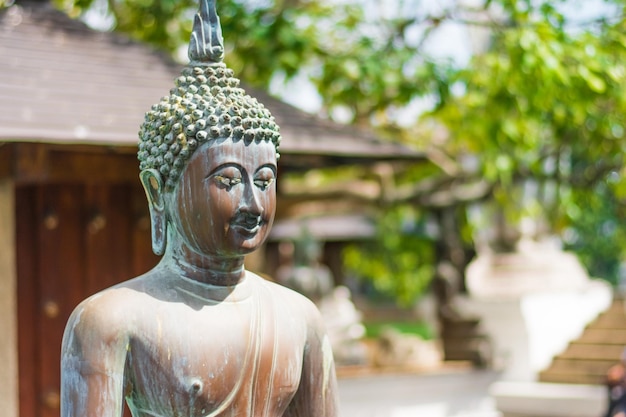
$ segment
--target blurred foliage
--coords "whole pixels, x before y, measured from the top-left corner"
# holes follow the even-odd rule
[[[460,94],[450,95],[444,104],[429,115],[447,127],[450,139],[445,145],[450,155],[467,154],[476,155],[476,172],[495,185],[492,197],[513,222],[524,216],[544,225],[535,234],[577,235],[576,243],[568,246],[576,251],[592,275],[615,281],[618,268],[626,248],[626,234],[617,231],[623,223],[625,145],[624,129],[626,110],[626,36],[622,2],[613,2],[615,11],[605,18],[575,23],[569,22],[560,6],[565,2],[497,2],[504,17],[494,28],[490,46],[486,52],[475,56],[468,66],[449,79],[450,85],[463,86]],[[613,224],[609,231],[605,226]]]
[[[218,0],[218,10],[223,32],[232,36],[225,36],[226,61],[239,77],[254,85],[267,86],[273,76],[280,73],[288,79],[294,76],[303,65],[326,53],[323,49],[324,38],[320,26],[331,27],[338,31],[342,26],[349,29],[352,21],[359,21],[360,8],[348,5],[342,6],[330,6],[321,1],[291,0],[257,1]],[[198,8],[198,0],[52,0],[56,5],[72,16],[78,17],[95,8],[113,17],[111,29],[153,46],[177,57],[182,51],[186,52],[195,13]]]
[[[392,329],[403,334],[416,335],[425,340],[431,340],[436,337],[435,330],[426,323],[420,322],[408,322],[395,321],[391,322],[365,322],[364,325],[366,330],[365,337],[371,339],[377,339],[387,329]]]
[[[318,88],[329,114],[337,107],[351,111],[351,122],[369,123],[369,118],[382,117],[385,109],[391,106],[401,107],[417,96],[429,93],[438,80],[432,76],[443,71],[444,65],[436,65],[420,53],[420,48],[412,41],[406,39],[406,33],[416,21],[429,20],[428,16],[398,17],[383,19],[366,15],[363,1],[285,0],[250,1],[240,0],[218,0],[218,9],[226,45],[226,62],[240,78],[253,85],[266,86],[277,73],[288,80],[304,69],[311,80]],[[75,17],[84,16],[86,12],[96,9],[112,18],[112,29],[175,55],[187,45],[197,4],[197,0],[53,0],[56,6]],[[397,7],[419,10],[420,1],[398,1]],[[369,7],[384,8],[383,4],[375,1]]]
[[[346,0],[333,2],[320,0],[275,0],[257,1],[219,0],[218,5],[227,47],[226,61],[246,83],[267,87],[272,80],[306,76],[317,89],[323,104],[319,115],[375,129],[382,136],[422,149],[433,163],[414,168],[394,185],[408,192],[386,192],[382,212],[378,240],[369,246],[347,250],[346,263],[373,279],[377,286],[408,302],[425,289],[437,263],[451,254],[436,247],[453,246],[484,228],[496,228],[490,221],[465,223],[465,207],[486,204],[515,229],[523,219],[532,219],[537,226],[530,234],[562,236],[569,248],[576,250],[593,275],[614,280],[626,247],[626,236],[621,232],[626,198],[625,162],[626,68],[626,25],[624,0],[596,0],[608,12],[588,17],[576,14],[586,2],[574,0],[498,0],[434,2],[423,0]],[[107,0],[106,6],[115,30],[174,54],[186,44],[197,2],[189,0]],[[437,33],[450,25],[461,25],[478,40],[482,37],[488,41],[475,49],[469,62],[458,62],[438,56]],[[424,219],[447,208],[458,214],[458,233],[440,233],[435,239],[419,231]],[[61,8],[77,17],[105,0],[53,0]],[[501,247],[514,247],[515,233]],[[445,216],[433,216],[439,224]],[[416,185],[409,189],[411,176]]]
[[[403,305],[409,305],[420,295],[425,291],[433,277],[434,267],[434,251],[433,238],[428,234],[426,218],[415,217],[417,213],[413,206],[396,206],[380,212],[376,238],[366,243],[347,247],[344,251],[344,260],[347,267],[357,276],[366,278],[372,281],[375,288],[382,293],[395,295],[399,303]]]
[[[605,183],[598,183],[593,188],[591,193],[587,190],[577,190],[570,200],[570,209],[573,220],[563,234],[566,248],[577,252],[583,264],[597,277],[602,277],[617,286],[623,267],[624,251],[623,242],[626,242],[626,229],[624,225],[626,217],[626,206],[618,201],[615,195]]]

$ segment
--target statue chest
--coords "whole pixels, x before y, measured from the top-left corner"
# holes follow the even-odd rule
[[[249,299],[245,302],[216,304],[196,310],[177,305],[165,305],[143,318],[142,330],[131,338],[126,373],[131,405],[149,415],[178,416],[264,416],[280,415],[297,389],[300,379],[305,338],[305,329],[282,312],[276,312],[273,306],[259,304],[258,300]]]

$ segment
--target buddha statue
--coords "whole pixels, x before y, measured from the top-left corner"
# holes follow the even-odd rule
[[[244,269],[244,256],[262,246],[274,219],[279,130],[268,110],[238,87],[238,81],[223,62],[223,42],[214,0],[201,0],[189,48],[190,65],[184,68],[172,91],[148,112],[139,133],[140,179],[146,191],[151,218],[153,251],[163,255],[158,265],[148,272],[89,297],[74,310],[64,332],[61,363],[61,417],[121,417],[124,400],[134,417],[264,417],[332,417],[338,414],[336,382],[332,352],[320,315],[313,303],[301,295]]]

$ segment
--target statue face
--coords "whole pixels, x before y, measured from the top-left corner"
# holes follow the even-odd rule
[[[276,201],[276,152],[273,143],[264,141],[247,145],[243,141],[221,140],[217,139],[204,144],[196,150],[182,174],[179,182],[173,193],[172,208],[169,213],[187,247],[200,254],[229,257],[244,255],[255,250],[263,243],[269,232],[274,217]]]

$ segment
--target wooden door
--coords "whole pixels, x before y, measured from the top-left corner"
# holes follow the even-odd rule
[[[140,187],[132,185],[47,184],[18,187],[16,191],[19,353],[20,385],[20,417],[59,417],[60,347],[65,324],[74,307],[83,299],[100,290],[143,273],[155,265],[158,260],[151,252],[149,220],[145,198]]]

